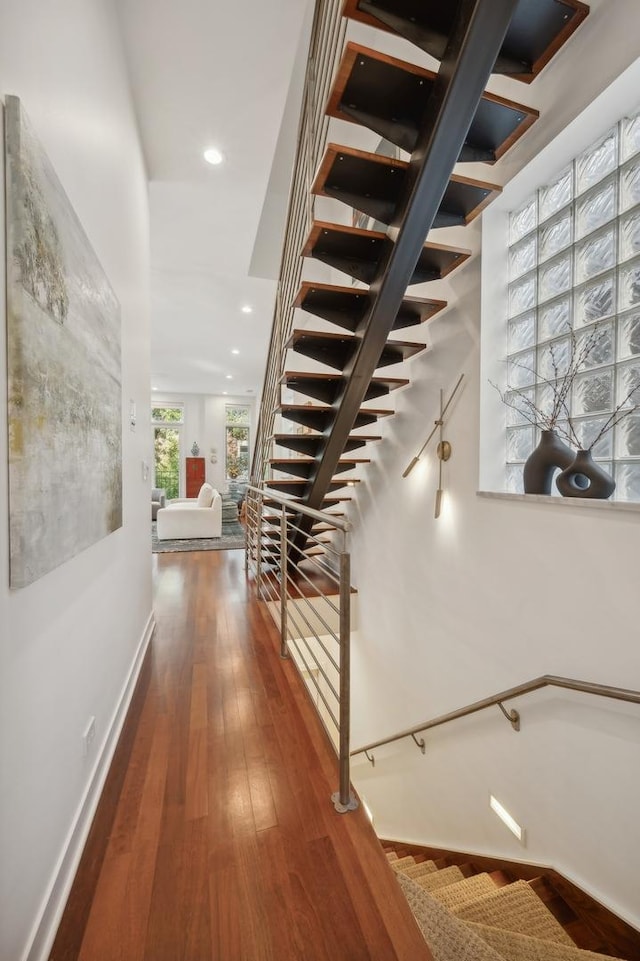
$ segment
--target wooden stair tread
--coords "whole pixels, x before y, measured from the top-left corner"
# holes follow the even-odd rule
[[[324,402],[330,405],[336,403],[343,392],[346,380],[343,375],[290,371],[285,371],[281,378],[281,384],[294,391]],[[364,397],[364,401],[373,400],[385,396],[392,391],[408,385],[410,381],[406,378],[376,376],[371,379]]]
[[[268,479],[265,483],[265,491],[269,488],[280,492],[299,491],[304,491],[308,483],[307,479],[301,479],[295,478],[293,479]],[[335,478],[330,481],[329,488],[330,491],[337,490],[348,485],[359,483],[361,481],[349,478],[341,479]]]
[[[434,872],[419,877],[415,879],[416,883],[429,892],[433,891],[440,887],[460,881],[464,879],[463,874],[458,866],[453,865],[442,868]]]
[[[339,370],[344,370],[347,364],[353,357],[361,342],[361,338],[350,334],[295,329],[285,347]],[[426,349],[426,344],[407,341],[394,341],[387,341],[379,358],[378,368],[404,362]]]
[[[306,457],[299,457],[297,458],[273,458],[268,461],[273,470],[291,474],[296,477],[308,480],[312,475],[317,466],[317,459]],[[335,469],[335,473],[338,474],[354,470],[358,465],[371,463],[369,459],[360,458],[356,459],[349,458],[339,461]]]
[[[350,41],[346,46],[326,111],[331,116],[366,126],[409,153],[415,149],[425,110],[436,76],[435,72],[395,58]],[[458,160],[492,163],[500,159],[537,119],[538,111],[515,102],[485,92],[480,101]]]
[[[315,220],[303,249],[303,255],[317,259],[367,284],[374,280],[383,259],[387,257],[394,242],[386,233]],[[442,279],[470,258],[470,250],[427,242],[422,249],[410,281],[410,285]]]
[[[473,921],[522,933],[544,940],[573,945],[571,938],[526,881],[517,881],[477,899],[473,902],[453,909],[455,915],[467,921]]]
[[[304,281],[294,302],[294,306],[320,317],[345,329],[355,332],[371,305],[371,296],[369,290]],[[404,297],[392,329],[400,329],[420,324],[429,320],[447,306],[447,301],[409,297]]]
[[[493,72],[504,74],[527,83],[531,82],[567,41],[589,12],[588,6],[579,0],[538,0],[534,3],[521,0],[514,12]],[[400,35],[440,61],[453,28],[456,9],[454,4],[426,3],[422,0],[346,0],[342,16],[369,24],[379,29]]]
[[[409,163],[387,156],[329,143],[312,188],[312,193],[337,199],[385,224],[397,226],[407,185]],[[452,174],[440,204],[432,228],[468,225],[501,193],[501,188],[495,185]]]
[[[331,425],[335,418],[335,411],[332,407],[325,405],[280,405],[276,411],[286,418],[312,429],[317,430],[321,433]],[[378,418],[392,415],[393,409],[364,408],[359,411],[354,424],[354,428],[364,427],[375,423]]]
[[[284,434],[274,434],[272,438],[276,445],[288,448],[306,456],[315,457],[324,446],[325,440],[322,435]],[[345,454],[363,447],[368,443],[381,440],[381,435],[351,435],[348,439],[344,449]]]

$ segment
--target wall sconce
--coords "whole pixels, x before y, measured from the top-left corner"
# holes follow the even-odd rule
[[[465,375],[461,374],[446,403],[444,403],[444,390],[440,390],[440,416],[434,423],[434,427],[419,451],[409,464],[401,476],[406,479],[420,459],[427,446],[435,434],[439,431],[439,442],[436,449],[439,465],[439,473],[438,488],[436,492],[435,509],[434,515],[437,519],[440,515],[443,495],[442,478],[442,464],[450,459],[452,451],[451,444],[443,438],[444,419],[448,409]]]

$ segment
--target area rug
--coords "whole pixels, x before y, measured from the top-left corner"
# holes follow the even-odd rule
[[[244,549],[245,545],[245,532],[241,524],[236,520],[223,520],[222,529],[222,536],[218,538],[186,539],[166,540],[159,541],[157,537],[157,523],[152,521],[152,553],[203,551],[221,550]]]

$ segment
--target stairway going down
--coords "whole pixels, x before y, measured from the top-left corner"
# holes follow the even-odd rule
[[[386,855],[436,961],[604,961],[615,956],[611,943],[607,943],[576,916],[543,875],[531,880],[513,879],[506,870],[480,870],[471,863],[453,864],[443,857],[433,861],[422,853],[407,854],[403,849],[385,847]],[[638,958],[637,949],[632,949],[626,958]]]
[[[438,242],[438,228],[469,225],[501,191],[489,178],[475,179],[454,171],[456,164],[484,162],[489,170],[526,132],[539,116],[536,110],[486,91],[486,84],[494,71],[529,83],[559,50],[589,11],[580,0],[454,0],[446,4],[416,0],[345,0],[342,16],[399,35],[441,62],[437,72],[350,41],[346,44],[328,96],[326,112],[334,129],[336,121],[363,126],[392,145],[398,155],[388,156],[329,142],[313,179],[311,195],[339,201],[348,208],[349,224],[314,220],[301,254],[349,277],[340,285],[303,280],[293,306],[323,322],[314,329],[294,329],[281,347],[280,388],[288,394],[275,411],[282,425],[272,437],[273,455],[262,468],[265,486],[315,510],[326,508],[335,492],[348,501],[353,470],[367,463],[366,446],[381,438],[374,425],[394,411],[385,401],[411,382],[404,369],[427,348],[426,337],[417,342],[399,338],[393,332],[426,324],[448,305],[442,300],[407,294],[408,287],[436,282],[464,266],[471,251]],[[296,548],[302,553],[311,522],[298,514]],[[368,406],[384,397],[384,405]]]

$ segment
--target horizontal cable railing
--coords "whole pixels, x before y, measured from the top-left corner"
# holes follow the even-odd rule
[[[299,289],[303,263],[301,253],[313,220],[313,198],[311,186],[327,140],[328,119],[324,113],[335,68],[342,51],[347,22],[341,15],[343,0],[318,0],[314,17],[297,145],[271,336],[258,422],[251,475],[254,483],[258,483],[267,476],[276,412],[280,399],[280,381],[283,370],[286,343],[293,329],[294,301]]]
[[[310,509],[269,489],[249,486],[246,493],[246,570],[254,576],[258,597],[267,603],[280,631],[280,653],[283,658],[292,658],[314,702],[320,718],[339,757],[339,789],[333,797],[335,808],[342,813],[355,807],[350,788],[350,601],[350,558],[347,548],[347,536],[351,526],[348,522],[329,513]],[[302,516],[323,526],[322,538],[299,527]],[[321,551],[321,556],[310,556],[298,546],[301,531],[313,550]]]
[[[351,757],[364,752],[373,764],[370,752],[374,749],[410,737],[424,750],[424,742],[417,740],[416,735],[449,722],[478,712],[492,706],[497,706],[516,731],[520,729],[520,713],[514,709],[507,711],[504,706],[504,702],[527,694],[545,687],[556,687],[633,703],[640,703],[640,691],[626,689],[552,675],[544,675],[534,679],[425,722],[387,737],[358,748],[351,752]]]

